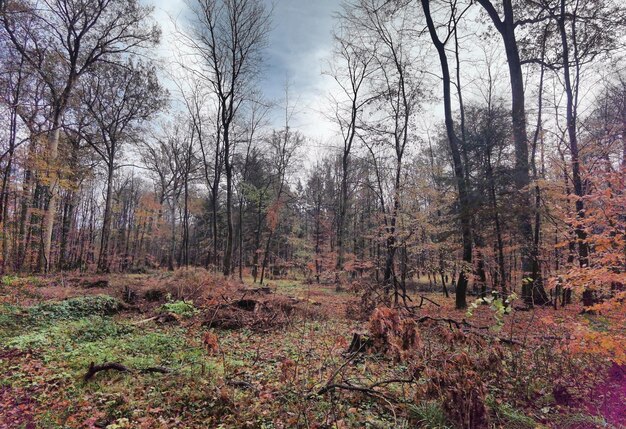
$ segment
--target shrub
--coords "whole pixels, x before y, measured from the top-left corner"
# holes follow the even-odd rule
[[[399,310],[386,307],[380,307],[375,309],[370,319],[369,328],[374,349],[383,353],[388,353],[398,360],[405,360],[408,356],[409,352],[418,348],[421,344],[421,340],[415,320],[410,317],[405,317]]]
[[[123,304],[118,300],[112,297],[104,295],[78,297],[56,302],[47,302],[35,306],[24,308],[5,304],[0,307],[0,327],[4,330],[15,329],[22,327],[44,325],[61,320],[76,320],[87,317],[96,316],[109,316],[117,313],[123,308]]]
[[[471,359],[467,353],[462,352],[453,356],[440,368],[429,368],[425,371],[429,377],[426,393],[442,402],[445,413],[449,420],[459,427],[470,429],[479,429],[488,427],[489,417],[486,402],[487,388],[479,372],[481,363]]]
[[[168,303],[164,304],[159,308],[159,312],[164,313],[172,313],[179,316],[184,318],[188,318],[194,315],[198,310],[194,307],[193,302],[175,301]]]

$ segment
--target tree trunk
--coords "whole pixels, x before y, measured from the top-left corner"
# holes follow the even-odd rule
[[[572,87],[569,59],[569,49],[565,24],[565,1],[561,0],[561,14],[557,20],[562,46],[562,60],[564,84],[566,96],[566,114],[567,128],[571,160],[572,178],[573,189],[576,196],[575,204],[577,221],[574,227],[574,231],[577,238],[579,267],[584,267],[588,265],[588,256],[589,252],[586,240],[587,235],[582,226],[580,221],[585,217],[583,198],[584,192],[580,169],[580,162],[576,126],[576,107],[574,104],[574,91]]]
[[[526,121],[524,86],[524,81],[518,47],[515,35],[515,24],[512,0],[502,0],[504,15],[504,20],[500,19],[490,0],[477,0],[489,15],[502,38],[507,59],[511,88],[513,137],[515,145],[515,166],[513,178],[518,193],[519,209],[517,215],[518,228],[522,238],[521,249],[522,296],[527,305],[542,305],[549,302],[540,273],[535,273],[534,264],[538,263],[533,251],[533,236],[531,215],[529,210],[530,204],[528,189],[530,183]]]
[[[233,231],[232,208],[232,166],[230,160],[230,145],[229,126],[224,123],[224,132],[223,136],[224,146],[224,162],[226,177],[226,206],[227,228],[227,234],[223,268],[223,273],[227,278],[231,273],[231,269],[233,249]]]
[[[439,40],[430,11],[430,0],[421,0],[431,38],[437,50],[442,72],[444,107],[446,131],[453,159],[454,172],[459,196],[459,204],[464,266],[459,270],[459,276],[456,289],[456,308],[461,309],[467,307],[466,297],[468,282],[467,270],[471,267],[472,259],[472,247],[471,216],[467,188],[461,156],[459,141],[454,130],[451,103],[450,72],[444,44]]]
[[[114,167],[111,162],[108,167],[107,174],[105,205],[99,255],[97,264],[99,272],[109,272],[109,263],[108,259],[110,231],[111,230],[112,208],[112,185],[114,174]]]
[[[337,252],[336,271],[342,271],[344,263],[344,234],[347,199],[347,178],[349,163],[349,151],[344,150],[342,160],[342,173],[340,197],[339,208],[339,214],[337,222]]]
[[[47,208],[44,215],[42,229],[43,227],[43,248],[41,265],[44,271],[48,272],[50,268],[52,240],[57,203],[59,192],[59,183],[56,164],[58,156],[58,148],[60,136],[60,128],[61,112],[57,112],[54,117],[52,126],[51,135],[48,140],[48,145],[47,149],[48,155],[48,176],[49,182],[48,189],[50,195]]]

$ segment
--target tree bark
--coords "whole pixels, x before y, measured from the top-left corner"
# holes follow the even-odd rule
[[[114,174],[114,166],[109,163],[107,170],[106,194],[105,201],[105,208],[103,218],[103,222],[98,261],[98,271],[106,273],[109,272],[109,263],[108,259],[109,247],[109,242],[111,227],[112,195],[112,185]]]

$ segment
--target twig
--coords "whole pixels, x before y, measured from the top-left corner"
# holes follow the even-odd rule
[[[380,398],[390,402],[396,402],[394,398],[390,397],[380,392],[373,389],[377,387],[393,383],[411,383],[415,381],[413,377],[410,379],[393,379],[385,380],[374,383],[369,386],[359,386],[346,383],[334,383],[328,384],[317,391],[317,395],[322,395],[332,390],[339,389],[351,391],[356,391]]]

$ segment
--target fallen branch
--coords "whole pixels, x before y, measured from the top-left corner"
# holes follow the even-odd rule
[[[395,402],[394,398],[388,396],[381,392],[373,389],[376,387],[394,383],[411,383],[415,381],[415,378],[409,379],[393,379],[380,381],[367,386],[352,385],[347,383],[332,383],[326,385],[317,391],[316,395],[322,395],[330,391],[337,389],[360,392],[372,396],[382,398],[391,402]]]
[[[422,308],[424,301],[427,301],[433,304],[437,307],[441,307],[442,306],[438,303],[422,295],[419,295],[420,299],[420,303],[417,305],[407,307],[408,310]]]
[[[461,324],[468,325],[469,325],[466,321],[460,322],[453,319],[447,318],[437,318],[429,316],[422,316],[415,321],[418,323],[423,323],[428,321],[441,322],[447,323],[452,330],[452,325],[454,325],[457,329],[461,329]]]
[[[140,325],[157,319],[161,316],[154,316],[149,318],[129,323],[132,325]]]
[[[226,384],[230,386],[242,389],[249,389],[256,390],[254,386],[250,383],[246,381],[242,380],[238,380],[230,379],[231,380],[227,380]]]
[[[470,328],[482,330],[487,330],[491,327],[487,326],[477,326],[470,323],[463,319],[459,321],[449,318],[437,318],[429,316],[423,316],[415,320],[418,323],[423,323],[427,321],[442,322],[447,323],[451,330],[453,324],[458,330],[463,326]]]
[[[100,365],[96,365],[92,361],[87,372],[84,376],[84,381],[88,381],[97,373],[101,371],[112,370],[123,372],[130,372],[130,369],[123,365],[119,363],[113,362],[105,363]]]
[[[87,372],[84,376],[84,382],[88,381],[95,376],[98,372],[112,370],[123,372],[155,373],[161,373],[163,374],[172,372],[169,368],[157,366],[158,367],[152,367],[142,368],[134,370],[122,364],[115,362],[109,362],[99,365],[95,365],[94,362],[91,362]]]
[[[465,333],[469,333],[494,341],[498,341],[504,344],[523,346],[525,345],[518,341],[484,333],[478,330],[488,330],[489,326],[477,326],[470,323],[465,320],[459,321],[448,318],[437,318],[429,316],[423,316],[418,319],[416,319],[417,323],[423,323],[427,321],[431,321],[447,323],[451,329],[455,327]],[[465,326],[465,330],[461,328]]]

